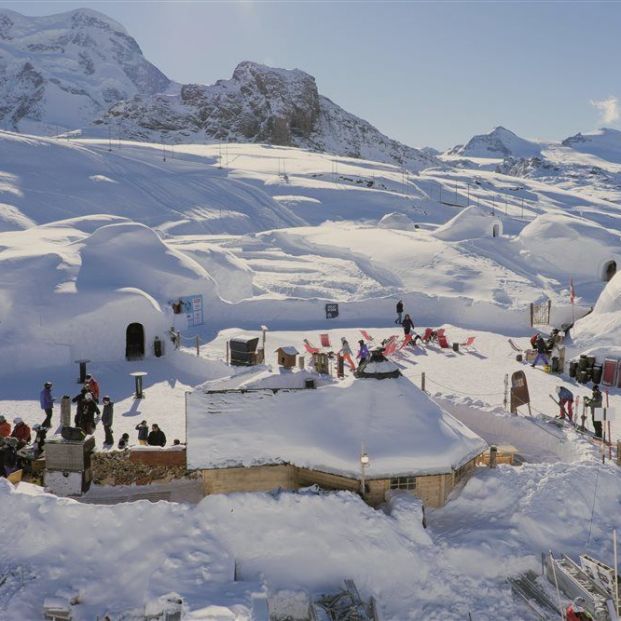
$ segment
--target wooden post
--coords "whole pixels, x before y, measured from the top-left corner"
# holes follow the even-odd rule
[[[617,465],[621,467],[621,440],[617,440]]]
[[[343,356],[339,354],[337,357],[337,377],[340,378],[344,378],[344,360]]]
[[[421,375],[421,390],[424,392],[426,392],[426,379],[425,372],[422,372]]]
[[[197,357],[200,356],[200,338],[197,334],[196,339],[196,353]]]
[[[505,374],[504,383],[504,395],[503,404],[505,411],[507,410],[508,400],[508,388],[509,378],[508,374]]]
[[[491,445],[493,446],[490,446],[489,459],[489,468],[496,468],[497,466],[497,448],[495,445]]]
[[[60,426],[63,427],[67,426],[71,426],[71,399],[69,395],[65,395],[61,398],[60,409]]]
[[[230,355],[230,345],[228,339],[226,342],[226,364],[229,365]]]

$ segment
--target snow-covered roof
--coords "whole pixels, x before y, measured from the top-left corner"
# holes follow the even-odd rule
[[[299,354],[298,350],[293,346],[281,346],[283,347],[279,347],[276,351],[281,351],[285,354],[291,356],[295,356]]]
[[[482,452],[487,446],[484,440],[443,410],[406,378],[382,380],[352,380],[312,390],[206,394],[202,392],[189,393],[187,400],[187,424],[188,468],[202,469],[282,463],[292,463],[298,466],[355,477],[359,476],[361,446],[365,447],[370,459],[367,478],[448,473]]]

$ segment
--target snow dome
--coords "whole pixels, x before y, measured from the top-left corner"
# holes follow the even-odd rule
[[[489,211],[473,205],[463,210],[445,224],[438,227],[433,234],[435,237],[444,241],[464,241],[464,240],[490,237],[500,237],[503,233],[502,221],[497,216],[492,216]]]
[[[393,212],[385,215],[380,219],[377,226],[380,228],[411,231],[416,230],[416,224],[405,214],[397,212]]]

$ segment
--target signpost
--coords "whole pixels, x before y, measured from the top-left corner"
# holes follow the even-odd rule
[[[333,319],[338,317],[339,315],[339,308],[338,303],[327,303],[325,306],[326,319]]]
[[[512,374],[511,382],[510,409],[511,413],[517,414],[517,408],[522,405],[528,405],[529,415],[531,415],[530,398],[526,377],[524,371],[517,371]]]

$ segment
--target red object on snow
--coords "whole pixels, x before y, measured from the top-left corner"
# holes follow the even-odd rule
[[[327,334],[320,334],[320,338],[321,346],[325,348],[330,348],[332,347],[330,341],[329,334],[325,333]]]
[[[617,367],[618,361],[613,359],[605,359],[603,365],[602,375],[601,382],[603,385],[610,386],[614,384],[617,373]]]
[[[406,334],[399,348],[399,350],[403,349],[406,346],[411,342],[413,337],[412,336],[411,334]]]
[[[368,332],[366,330],[362,330],[361,328],[360,332],[365,340],[368,342],[370,342],[374,340],[372,336],[370,336]]]
[[[476,337],[472,336],[471,336],[467,338],[466,342],[459,345],[463,348],[474,348],[474,344]]]
[[[446,336],[442,335],[438,335],[438,343],[441,348],[450,348],[450,344],[449,344],[447,339]]]
[[[428,343],[433,337],[433,332],[434,332],[432,328],[426,328],[422,338],[423,342]]]
[[[307,352],[311,354],[319,353],[320,349],[315,347],[311,345],[307,339],[304,339],[304,346]]]

